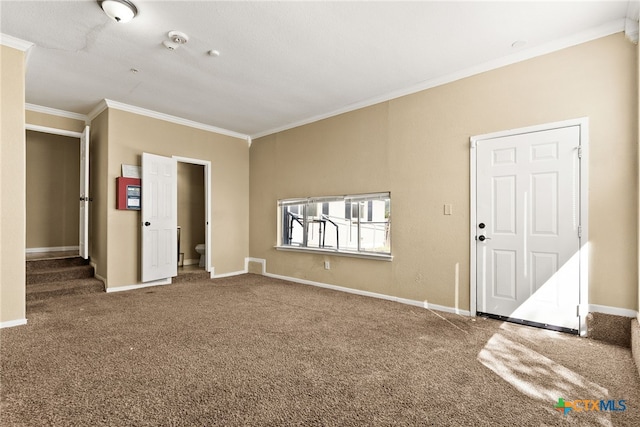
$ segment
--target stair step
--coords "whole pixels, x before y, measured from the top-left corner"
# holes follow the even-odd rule
[[[26,271],[29,272],[33,271],[54,269],[85,265],[89,265],[89,260],[78,256],[74,257],[58,258],[51,259],[35,260],[26,260]]]
[[[52,282],[41,283],[32,285],[26,287],[26,301],[37,301],[53,297],[93,293],[100,293],[104,292],[104,283],[101,281],[92,277],[90,278],[76,279]]]
[[[90,278],[94,277],[94,268],[90,265],[80,265],[71,267],[59,268],[39,269],[27,272],[26,279],[26,284],[29,285],[50,282],[57,282],[78,279]]]

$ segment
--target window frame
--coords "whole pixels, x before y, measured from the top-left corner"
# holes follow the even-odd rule
[[[277,243],[274,249],[284,251],[305,252],[390,261],[393,260],[391,238],[391,192],[380,192],[337,196],[329,196],[281,199],[277,200]],[[327,204],[332,202],[345,202],[345,208],[349,207],[351,219],[345,213],[345,219],[352,221],[357,233],[357,249],[340,248],[339,235],[336,236],[336,247],[332,248],[309,246],[308,215],[310,205]],[[385,214],[388,230],[388,252],[379,252],[361,249],[361,224],[371,223],[369,211],[362,219],[364,212],[360,212],[363,203],[370,207],[375,200],[388,200],[388,206],[385,202]],[[300,206],[298,214],[302,218],[298,217],[294,220],[302,226],[302,241],[291,245],[292,234],[286,231],[288,224],[285,208],[291,206]],[[353,215],[354,204],[356,208],[356,216]],[[318,208],[324,213],[324,205],[323,208]],[[289,243],[284,242],[289,239]],[[337,230],[338,226],[334,224]]]

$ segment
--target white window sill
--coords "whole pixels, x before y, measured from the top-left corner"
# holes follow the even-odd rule
[[[275,246],[275,249],[281,251],[302,252],[338,256],[359,258],[386,261],[391,261],[394,259],[392,255],[374,253],[350,252],[331,250],[329,249],[313,248],[290,246]]]

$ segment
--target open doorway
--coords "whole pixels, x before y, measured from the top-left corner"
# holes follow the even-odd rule
[[[71,136],[31,130],[26,130],[26,259],[36,259],[75,256],[79,256],[79,220],[78,197],[80,185],[80,134]]]
[[[178,201],[177,216],[179,229],[178,270],[178,275],[196,271],[211,271],[209,234],[208,225],[210,221],[210,180],[210,162],[206,161],[181,157],[174,157],[177,161],[177,197]]]
[[[199,269],[204,270],[206,265],[205,256],[205,234],[206,230],[205,219],[204,166],[190,163],[177,162],[178,210],[178,225],[180,229],[179,254],[179,267],[178,274],[182,271]]]

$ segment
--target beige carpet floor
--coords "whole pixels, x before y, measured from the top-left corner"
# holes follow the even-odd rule
[[[629,349],[565,334],[483,319],[475,319],[253,275],[244,275],[230,278],[189,282],[119,293],[75,295],[29,303],[28,325],[0,330],[1,388],[0,421],[1,426],[197,426],[374,426],[378,425],[491,426],[546,426],[551,425],[640,426],[640,380]],[[559,398],[567,400],[625,400],[626,411],[570,411],[566,416],[554,408]]]

